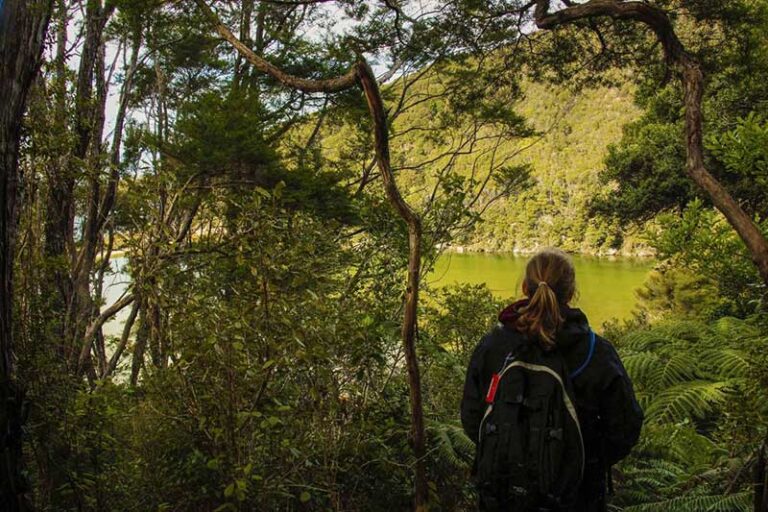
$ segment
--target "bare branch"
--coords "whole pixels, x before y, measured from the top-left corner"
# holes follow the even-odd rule
[[[131,294],[125,295],[120,299],[114,303],[108,308],[101,312],[98,317],[94,319],[87,329],[84,336],[80,354],[78,360],[78,374],[81,372],[90,353],[92,342],[97,330],[103,326],[106,322],[123,309],[132,303],[135,299],[135,294]]]
[[[110,360],[101,377],[103,379],[109,377],[116,369],[119,361],[127,345],[131,331],[137,317],[139,310],[139,301],[134,301],[131,311],[125,323],[119,344],[110,359]]]
[[[235,36],[228,27],[224,25],[204,0],[194,0],[201,10],[209,19],[221,36],[226,40],[252,64],[258,70],[267,74],[286,86],[306,92],[338,92],[353,87],[356,82],[356,68],[351,68],[345,75],[329,79],[314,80],[302,78],[286,73],[258,55]]]

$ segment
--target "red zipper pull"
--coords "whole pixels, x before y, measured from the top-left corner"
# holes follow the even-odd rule
[[[497,373],[493,373],[488,391],[485,399],[486,403],[491,404],[494,402],[495,394],[496,394],[500,378]]]

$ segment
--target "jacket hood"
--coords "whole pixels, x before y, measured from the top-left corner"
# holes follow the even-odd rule
[[[589,332],[589,324],[586,315],[579,309],[566,306],[561,306],[561,313],[564,319],[564,323],[555,335],[555,341],[557,345],[562,348],[569,348],[587,336]],[[516,320],[521,314],[521,309],[528,305],[528,299],[522,299],[511,304],[501,311],[498,318],[499,322],[508,327],[514,329]]]

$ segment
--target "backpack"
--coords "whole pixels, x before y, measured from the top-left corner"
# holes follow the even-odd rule
[[[564,359],[557,351],[545,352],[537,343],[525,342],[507,356],[499,371],[493,374],[486,398],[487,407],[480,426],[476,457],[477,481],[482,509],[490,512],[568,510],[575,502],[584,471],[584,446],[576,410],[571,380],[575,378],[588,366],[595,349],[595,334],[590,330],[588,357],[576,370],[569,372]]]

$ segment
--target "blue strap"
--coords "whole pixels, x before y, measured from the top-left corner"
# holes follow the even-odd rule
[[[573,379],[580,375],[588,366],[594,354],[595,345],[596,345],[595,333],[590,328],[589,334],[590,336],[588,353],[586,358],[584,362],[575,370],[569,374],[569,378]]]

